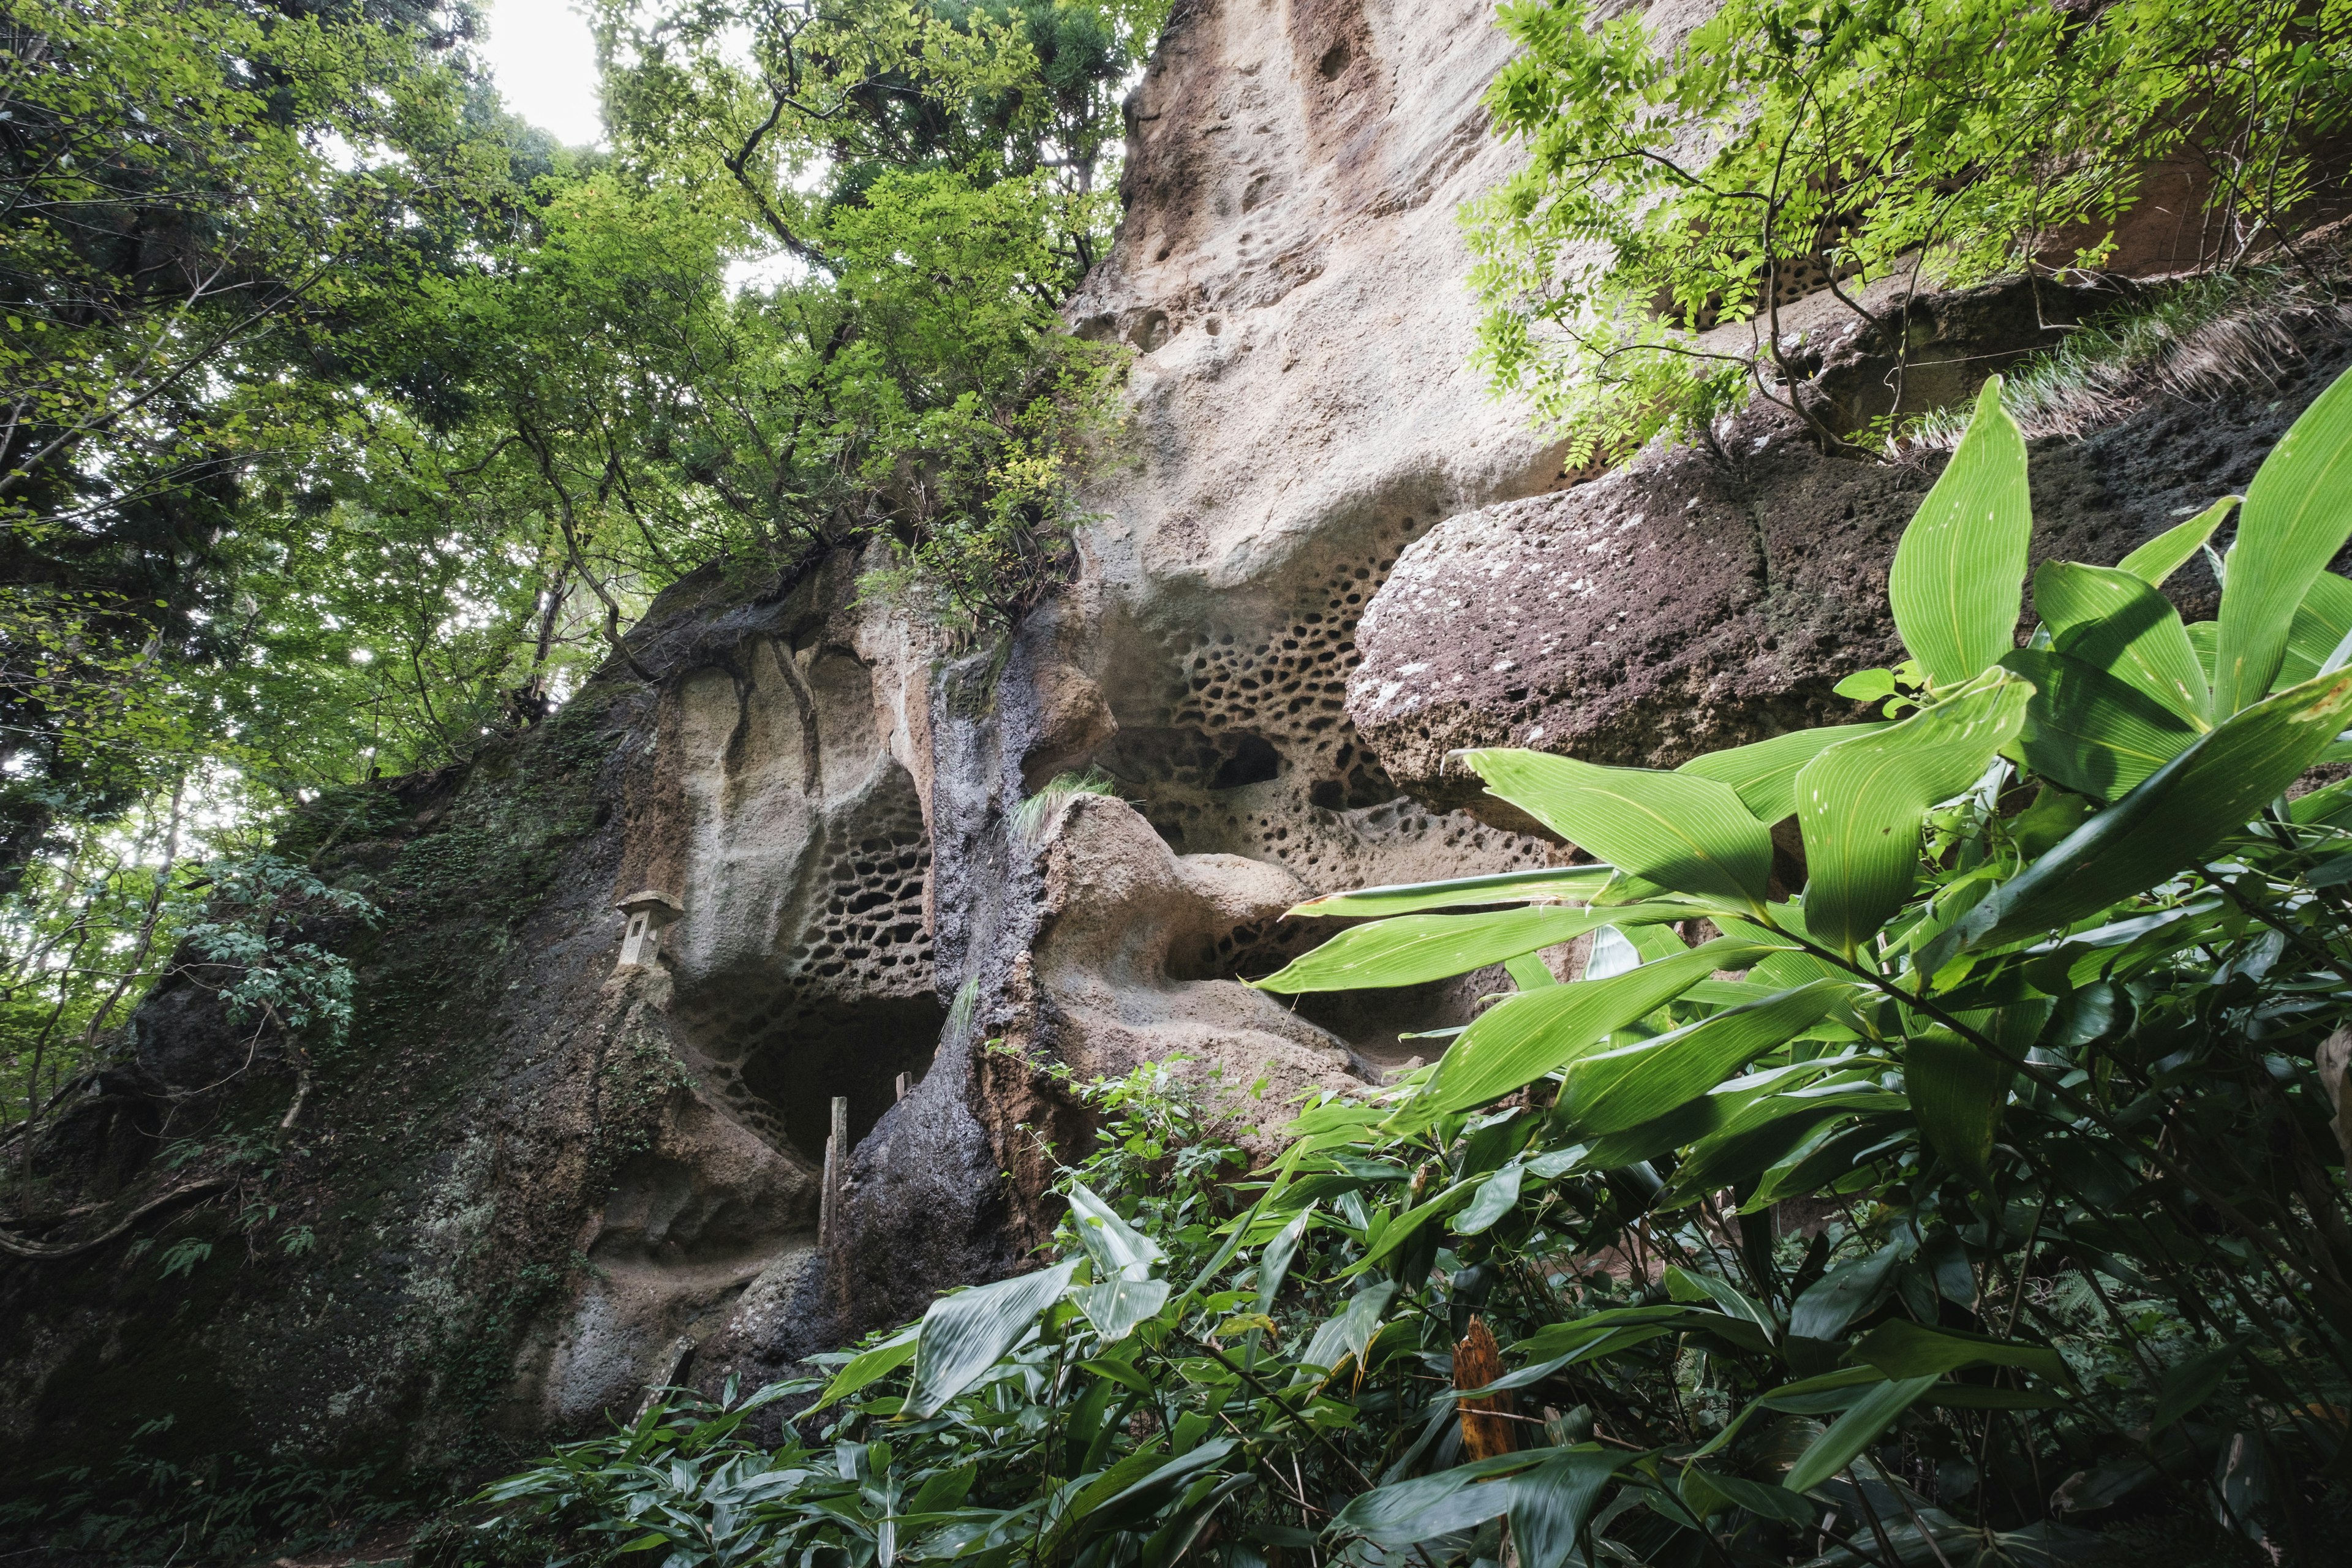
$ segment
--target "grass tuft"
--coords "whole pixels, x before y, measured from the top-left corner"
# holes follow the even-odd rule
[[[2026,437],[2081,437],[2128,417],[2151,397],[2167,395],[2201,402],[2277,381],[2307,356],[2312,341],[2352,342],[2352,305],[2284,270],[2267,268],[2197,277],[2172,285],[2155,300],[2086,325],[2057,349],[2026,360],[2005,374],[2005,405]],[[1955,448],[1968,424],[1970,408],[1959,405],[1927,414],[1895,441],[1895,456]]]
[[[1013,814],[1013,829],[1018,842],[1033,847],[1057,818],[1063,806],[1075,796],[1092,795],[1118,798],[1115,782],[1098,769],[1090,769],[1083,774],[1068,773],[1058,775],[1016,806]]]

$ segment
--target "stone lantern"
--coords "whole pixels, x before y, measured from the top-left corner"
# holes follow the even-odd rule
[[[684,914],[681,901],[658,890],[646,889],[615,900],[615,907],[626,916],[627,921],[618,968],[651,967],[656,963],[662,931]]]

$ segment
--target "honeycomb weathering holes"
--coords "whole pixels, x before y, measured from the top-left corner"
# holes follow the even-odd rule
[[[1542,848],[1499,833],[1460,842],[1460,830],[1404,798],[1361,740],[1346,712],[1347,682],[1359,663],[1353,629],[1421,521],[1408,514],[1372,531],[1271,623],[1215,625],[1171,633],[1162,646],[1179,681],[1158,726],[1129,721],[1096,758],[1168,843],[1180,853],[1234,852],[1282,863],[1311,884],[1326,888],[1379,876],[1382,847],[1409,849],[1442,830],[1446,845],[1524,864],[1541,864]]]
[[[832,1096],[849,1098],[852,1138],[862,1138],[892,1102],[897,1075],[923,1076],[947,1016],[934,991],[931,941],[922,909],[931,852],[912,798],[883,820],[868,818],[839,828],[823,860],[818,890],[802,904],[807,914],[790,945],[762,968],[712,976],[681,1005],[678,1015],[709,1065],[707,1085],[740,1121],[814,1163],[822,1161]]]

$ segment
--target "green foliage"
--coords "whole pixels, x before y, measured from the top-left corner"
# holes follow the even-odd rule
[[[47,1472],[37,1489],[0,1506],[0,1536],[40,1552],[33,1561],[105,1563],[140,1568],[168,1563],[233,1564],[251,1563],[266,1547],[274,1554],[347,1550],[412,1516],[418,1489],[373,1464],[328,1468],[286,1461],[225,1456],[196,1461],[163,1457],[176,1423],[168,1415],[139,1429],[122,1454],[103,1466],[76,1466]]]
[[[2308,1563],[2352,1396],[2351,1208],[2323,1041],[2347,1024],[2347,785],[2276,803],[2352,715],[2352,675],[2311,675],[2241,708],[2137,783],[2088,800],[2031,772],[2054,716],[1987,636],[1976,668],[1917,685],[1911,715],[1692,775],[1488,751],[1475,764],[1523,807],[1614,839],[1638,863],[1319,899],[1302,914],[1378,914],[1284,971],[1282,986],[1374,986],[1428,968],[1388,955],[1443,953],[1458,973],[1617,917],[1581,980],[1538,980],[1480,1014],[1438,1063],[1379,1091],[1308,1098],[1281,1153],[1239,1184],[1169,1157],[1211,1126],[1173,1063],[1087,1092],[1108,1124],[1096,1157],[1063,1177],[1071,1209],[1045,1268],[943,1297],[920,1321],[830,1359],[840,1370],[773,1451],[740,1436],[754,1405],[818,1393],[814,1381],[669,1409],[491,1489],[507,1511],[468,1551],[666,1549],[674,1562],[1216,1563],[1249,1568],[1305,1550],[1355,1564],[1498,1561],[1640,1563],[2016,1563],[2080,1558],[2133,1510],[2189,1509]],[[2042,642],[2118,686],[2185,673],[2137,577],[2053,566]],[[2329,539],[2243,531],[2226,594],[2255,595],[2250,645],[2292,624],[2264,558],[2340,548],[2352,519]],[[1811,870],[1801,895],[1769,900],[1742,869],[1767,813],[1796,817]],[[1966,600],[2012,616],[2023,562],[1960,540]],[[2323,462],[2352,447],[2323,401],[2275,463]],[[1895,608],[1911,648],[1949,637],[1940,599]],[[1656,918],[1723,933],[1694,948]],[[2200,672],[2185,706],[2223,711]],[[1780,1235],[1794,1200],[1820,1218]],[[1857,834],[1900,852],[1857,858]]]
[[[2020,606],[2016,585],[2023,576],[2032,523],[2023,440],[2001,405],[2001,378],[1990,377],[1979,399],[1978,413],[1933,490],[1902,536],[1889,574],[1888,595],[1907,647],[1934,689],[1966,682],[2011,647]]]
[[[1685,36],[1654,33],[1653,18],[1565,0],[1526,0],[1503,7],[1502,25],[1521,47],[1487,94],[1499,130],[1526,147],[1528,165],[1469,208],[1478,289],[1488,308],[1479,355],[1501,386],[1529,392],[1546,421],[1571,436],[1571,462],[1618,455],[1669,425],[1692,429],[1754,388],[1786,404],[1800,395],[1776,308],[1822,272],[1899,353],[1901,321],[1870,318],[1857,298],[1869,283],[1967,284],[2003,272],[2098,266],[2152,166],[2172,157],[2213,174],[2192,226],[2203,259],[2232,265],[2281,235],[2338,176],[2325,149],[2352,114],[2352,33],[2337,0],[2137,0],[2082,9],[2004,0],[1734,0]]]
[[[231,981],[231,1012],[333,1042],[351,1016],[347,972],[324,942],[296,952],[234,911],[199,918],[187,895],[286,828],[289,857],[399,833],[379,778],[467,763],[578,700],[598,665],[645,677],[623,634],[663,586],[698,569],[768,592],[837,552],[866,566],[866,586],[967,638],[1000,633],[1066,574],[1087,451],[1108,432],[1124,352],[1067,334],[1057,311],[1109,230],[1120,91],[1165,9],[1149,0],[609,6],[597,14],[612,152],[561,149],[503,113],[466,45],[472,12],[411,0],[289,10],[235,0],[110,0],[12,7],[0,36],[0,1059],[27,1115],[95,1056],[188,933],[198,967]],[[534,887],[514,835],[476,824],[405,843],[386,880],[406,913],[509,902]]]
[[[1034,841],[1054,823],[1063,806],[1075,797],[1084,795],[1116,796],[1116,783],[1097,769],[1089,769],[1085,774],[1065,773],[1055,777],[1017,805],[1013,813],[1013,828],[1023,839]]]
[[[184,928],[194,973],[218,993],[232,1020],[281,1031],[289,1037],[310,1033],[327,1049],[341,1046],[352,1021],[352,975],[348,961],[314,942],[301,940],[305,919],[376,923],[383,914],[361,894],[327,886],[312,874],[271,856],[262,855],[215,870],[203,916]]]

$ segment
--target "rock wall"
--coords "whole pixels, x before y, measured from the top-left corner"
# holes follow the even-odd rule
[[[1591,484],[1454,515],[1411,546],[1360,621],[1348,710],[1379,763],[1419,799],[1463,808],[1507,828],[1535,826],[1446,758],[1457,748],[1507,744],[1558,751],[1611,763],[1670,766],[1711,750],[1862,713],[1830,689],[1846,673],[1903,658],[1885,604],[1886,574],[1897,539],[1945,461],[1939,447],[1890,464],[1825,455],[1790,415],[1759,403],[1719,429],[1709,447],[1659,445]],[[2064,434],[2028,432],[2035,531],[2031,558],[2113,563],[2147,539],[2244,486],[2295,416],[2352,362],[2352,319],[2340,306],[2283,302],[2223,315],[2084,394]],[[1927,383],[1930,406],[1965,407],[1987,377],[2116,297],[2016,282],[1921,301],[1933,379],[1910,367],[1913,395]],[[1892,380],[1893,362],[1844,333],[1831,334],[1808,395],[1821,406],[1849,411]],[[2215,614],[2219,587],[2201,559],[2183,568],[2166,586],[2191,619]],[[2326,240],[2305,248],[2340,270],[2346,258]]]
[[[0,1474],[109,1458],[154,1416],[177,1418],[149,1447],[478,1468],[635,1406],[650,1384],[781,1375],[811,1351],[918,1311],[940,1287],[1013,1271],[1053,1224],[1041,1137],[1079,1147],[1086,1120],[1048,1068],[1091,1077],[1181,1056],[1265,1099],[1232,1101],[1237,1123],[1264,1127],[1305,1087],[1373,1079],[1407,1055],[1397,1034],[1465,1020],[1493,974],[1380,998],[1279,1002],[1244,984],[1319,936],[1280,914],[1310,892],[1539,865],[1564,853],[1448,774],[1448,749],[1504,741],[1657,763],[1835,712],[1832,681],[1892,651],[1880,607],[1891,544],[1938,459],[1889,467],[1825,458],[1766,410],[1587,484],[1466,366],[1474,319],[1455,208],[1505,167],[1476,100],[1505,52],[1486,0],[1205,0],[1179,6],[1130,109],[1125,224],[1071,310],[1079,331],[1132,344],[1131,418],[1094,486],[1077,579],[1003,647],[960,654],[902,616],[856,603],[856,562],[836,557],[790,582],[738,584],[715,568],[676,584],[630,637],[651,681],[609,668],[554,719],[457,772],[331,801],[286,847],[384,905],[384,928],[329,932],[360,966],[359,1021],[349,1049],[323,1062],[292,1136],[268,1134],[296,1092],[293,1065],[183,980],[149,1001],[121,1063],[86,1083],[39,1156],[68,1204],[0,1268]],[[2110,400],[2088,440],[2042,442],[2034,477],[2050,548],[2105,560],[2232,484],[2345,357],[2341,319],[2323,310],[2282,325],[2272,370]],[[1924,302],[1914,395],[1949,400],[2089,302],[1992,294]],[[1822,334],[1815,392],[1851,424],[1880,412],[1868,346]],[[682,910],[653,966],[620,966],[625,896]],[[830,1102],[850,1117],[831,1228],[818,1232]],[[159,1276],[155,1246],[213,1244],[184,1277]],[[1091,768],[1110,795],[1055,782]],[[160,1197],[122,1238],[89,1244]]]

